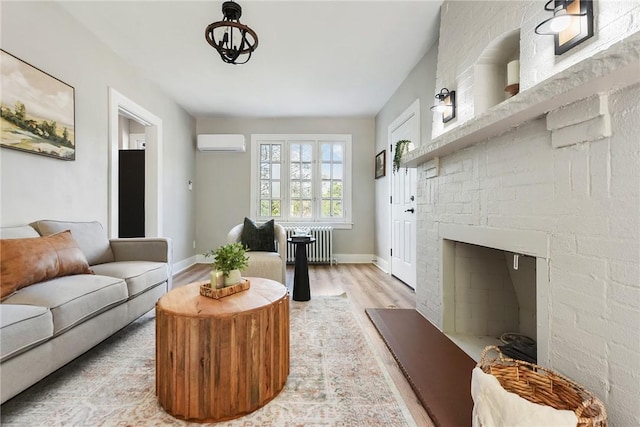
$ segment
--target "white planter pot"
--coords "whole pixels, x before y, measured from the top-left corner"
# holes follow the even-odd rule
[[[236,269],[230,271],[228,277],[225,277],[225,278],[224,282],[225,286],[229,286],[234,285],[240,282],[242,278],[241,279],[241,274],[240,270]]]

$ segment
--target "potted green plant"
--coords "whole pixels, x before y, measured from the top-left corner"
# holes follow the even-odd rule
[[[394,173],[400,169],[402,157],[405,152],[409,150],[409,146],[412,142],[409,140],[400,140],[396,142],[395,146],[393,162],[393,171]]]
[[[213,255],[214,259],[212,266],[217,272],[221,272],[224,279],[224,286],[228,286],[239,283],[241,279],[241,275],[240,270],[245,269],[248,265],[248,258],[244,246],[240,243],[231,243],[219,247],[214,250],[210,250],[204,254],[206,258]],[[211,278],[212,288],[214,283],[214,272],[212,272]],[[219,274],[215,274],[215,283],[218,283]]]

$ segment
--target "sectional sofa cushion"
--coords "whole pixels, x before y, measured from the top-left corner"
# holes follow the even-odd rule
[[[144,261],[123,261],[119,262],[115,262],[92,266],[95,273],[101,275],[115,277],[125,280],[130,298],[139,294],[154,286],[167,281],[168,277],[167,263]]]
[[[4,298],[21,288],[57,277],[78,274],[90,274],[91,270],[84,255],[68,230],[51,236],[20,239],[0,239],[0,270],[2,277],[2,282],[0,288],[0,298]]]
[[[50,338],[53,334],[53,323],[51,311],[45,307],[22,305],[2,304],[0,311],[0,341],[2,344],[0,347],[0,362],[8,359]]]
[[[104,311],[115,305],[128,299],[128,293],[126,284],[122,279],[97,275],[77,275],[58,278],[32,285],[21,290],[3,301],[3,309],[5,304],[21,304],[45,307],[52,311],[54,328],[53,332],[54,336],[59,334],[79,323]]]
[[[79,247],[87,258],[89,265],[100,264],[114,261],[114,256],[106,232],[100,223],[96,221],[92,222],[77,222],[65,221],[41,220],[30,224],[43,236],[60,232],[66,230],[70,230]]]

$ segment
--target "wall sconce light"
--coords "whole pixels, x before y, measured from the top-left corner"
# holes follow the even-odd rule
[[[555,55],[560,55],[587,39],[593,35],[593,0],[549,0],[543,8],[547,11],[552,11],[554,16],[540,23],[535,29],[535,33],[541,35],[553,35],[555,42]]]
[[[442,88],[440,92],[434,96],[438,101],[438,103],[430,108],[433,112],[442,113],[443,124],[455,118],[456,105],[455,102],[455,91],[450,91],[446,88]]]

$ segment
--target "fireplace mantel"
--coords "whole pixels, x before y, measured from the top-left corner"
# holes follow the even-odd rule
[[[598,93],[640,82],[640,33],[611,46],[607,49],[566,69],[489,109],[478,117],[473,118],[433,139],[430,144],[422,145],[404,155],[402,167],[415,167],[434,158],[447,155],[498,135],[546,113]]]

